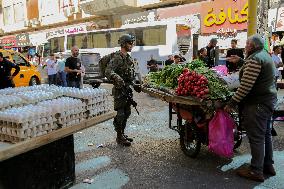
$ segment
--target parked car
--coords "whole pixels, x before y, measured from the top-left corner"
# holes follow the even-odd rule
[[[37,69],[37,67],[31,64],[21,53],[11,50],[6,50],[0,49],[0,52],[2,52],[5,58],[6,58],[12,62],[19,65],[20,67],[20,71],[17,76],[16,75],[13,81],[14,81],[16,87],[22,86],[26,86],[39,85],[41,82],[41,77],[40,73]],[[12,74],[14,71],[14,69],[12,69]]]

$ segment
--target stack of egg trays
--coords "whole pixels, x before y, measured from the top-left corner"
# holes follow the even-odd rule
[[[66,110],[63,112],[57,113],[56,115],[57,123],[59,127],[66,127],[78,124],[87,119],[87,115],[85,110],[86,108],[86,106],[83,102],[82,106],[79,106],[75,108]]]
[[[52,131],[53,130],[57,129],[57,127],[55,115],[50,114],[49,116],[47,113],[46,117],[41,117],[35,120],[29,120],[25,122],[12,122],[0,120],[0,141],[6,141],[14,143],[27,140],[28,139],[46,134]]]
[[[109,100],[105,94],[103,97],[93,97],[88,99],[84,99],[84,103],[85,102],[87,106],[86,107],[86,111],[88,115],[88,118],[90,118],[98,116],[106,113],[113,109],[112,106],[111,100]]]

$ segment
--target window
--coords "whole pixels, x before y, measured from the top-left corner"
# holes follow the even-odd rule
[[[95,48],[107,48],[107,44],[105,32],[101,33],[95,33],[91,34],[93,35],[93,41],[92,39],[94,47]]]
[[[4,7],[3,10],[3,15],[4,25],[9,25],[14,23],[13,7],[11,6],[7,6],[9,7]]]
[[[29,65],[25,59],[18,54],[16,53],[14,54],[12,54],[13,62],[21,66],[28,66]]]
[[[145,46],[165,45],[166,45],[166,26],[155,26],[153,27],[148,27],[143,30],[143,41]]]
[[[20,3],[14,4],[14,16],[16,24],[18,22],[24,21],[25,17],[24,13],[23,9],[24,11],[24,7],[22,2],[18,2]]]
[[[81,59],[85,67],[86,66],[91,66],[98,65],[98,63],[100,59],[100,55],[96,53],[94,54],[81,54]]]
[[[64,50],[64,37],[56,37],[58,38],[54,38],[50,39],[50,52],[52,53],[63,52]]]

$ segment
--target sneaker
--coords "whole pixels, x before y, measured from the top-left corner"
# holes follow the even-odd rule
[[[268,175],[275,176],[276,174],[276,172],[273,166],[274,165],[265,165],[263,169],[263,173]]]
[[[250,168],[251,167],[244,167],[246,168],[241,168],[237,170],[237,174],[242,177],[252,180],[260,182],[264,182],[264,177],[262,173],[258,173]]]

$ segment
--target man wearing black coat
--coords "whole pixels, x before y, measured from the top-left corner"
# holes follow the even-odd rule
[[[15,87],[13,80],[14,77],[19,73],[20,69],[20,67],[18,65],[11,62],[5,58],[4,58],[2,53],[0,51],[0,89],[2,89],[10,87]],[[11,75],[11,72],[12,68],[15,68],[15,72]]]

